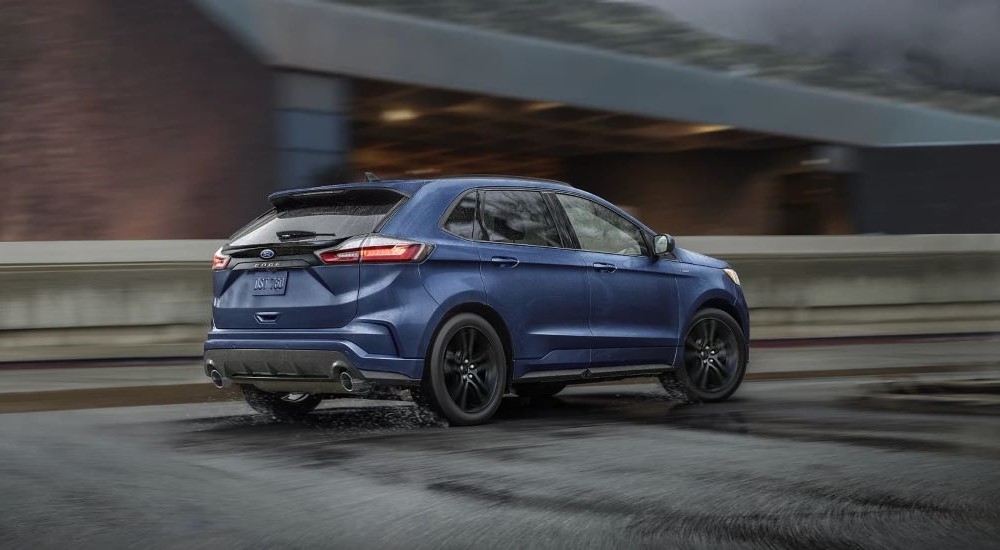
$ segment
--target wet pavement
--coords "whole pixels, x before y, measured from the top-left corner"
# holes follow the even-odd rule
[[[637,548],[1000,548],[1000,421],[998,417],[918,414],[860,409],[844,398],[854,392],[857,378],[820,381],[750,382],[729,403],[676,408],[655,385],[579,386],[545,402],[507,399],[494,423],[476,428],[450,428],[408,403],[338,400],[298,424],[279,424],[252,414],[239,402],[4,414],[0,419],[0,547],[173,548]]]

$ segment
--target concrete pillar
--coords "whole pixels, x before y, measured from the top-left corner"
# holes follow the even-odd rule
[[[350,111],[352,82],[347,78],[291,71],[278,71],[276,75],[277,83],[276,135],[277,158],[277,189],[284,189],[332,183],[330,175],[349,170],[350,140]]]

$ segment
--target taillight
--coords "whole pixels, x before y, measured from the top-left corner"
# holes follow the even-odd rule
[[[407,262],[414,261],[420,254],[425,246],[421,244],[405,244],[402,243],[393,245],[367,246],[361,249],[361,262]]]
[[[229,262],[230,256],[222,253],[222,248],[220,248],[214,255],[212,267],[213,270],[221,270],[225,269]]]
[[[335,248],[318,251],[316,255],[326,264],[351,263],[378,263],[419,262],[423,260],[431,250],[430,246],[420,243],[376,235],[372,235],[364,238],[352,238]]]
[[[321,261],[327,264],[346,263],[358,263],[360,260],[360,249],[348,249],[344,250],[328,250],[317,252],[317,255]]]

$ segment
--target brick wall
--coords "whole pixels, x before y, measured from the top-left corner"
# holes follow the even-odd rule
[[[270,71],[195,8],[183,0],[0,0],[0,240],[212,238],[225,236],[267,205],[262,197],[273,187],[273,89]]]

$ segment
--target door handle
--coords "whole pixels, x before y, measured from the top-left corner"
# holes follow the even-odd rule
[[[272,323],[276,322],[280,314],[279,312],[255,312],[255,317],[258,322],[263,324]]]
[[[602,272],[611,273],[615,272],[618,268],[613,264],[606,263],[600,262],[593,263],[593,268],[598,271]]]
[[[516,258],[508,257],[495,256],[491,258],[491,262],[497,265],[502,268],[512,268],[517,266],[520,262]]]

